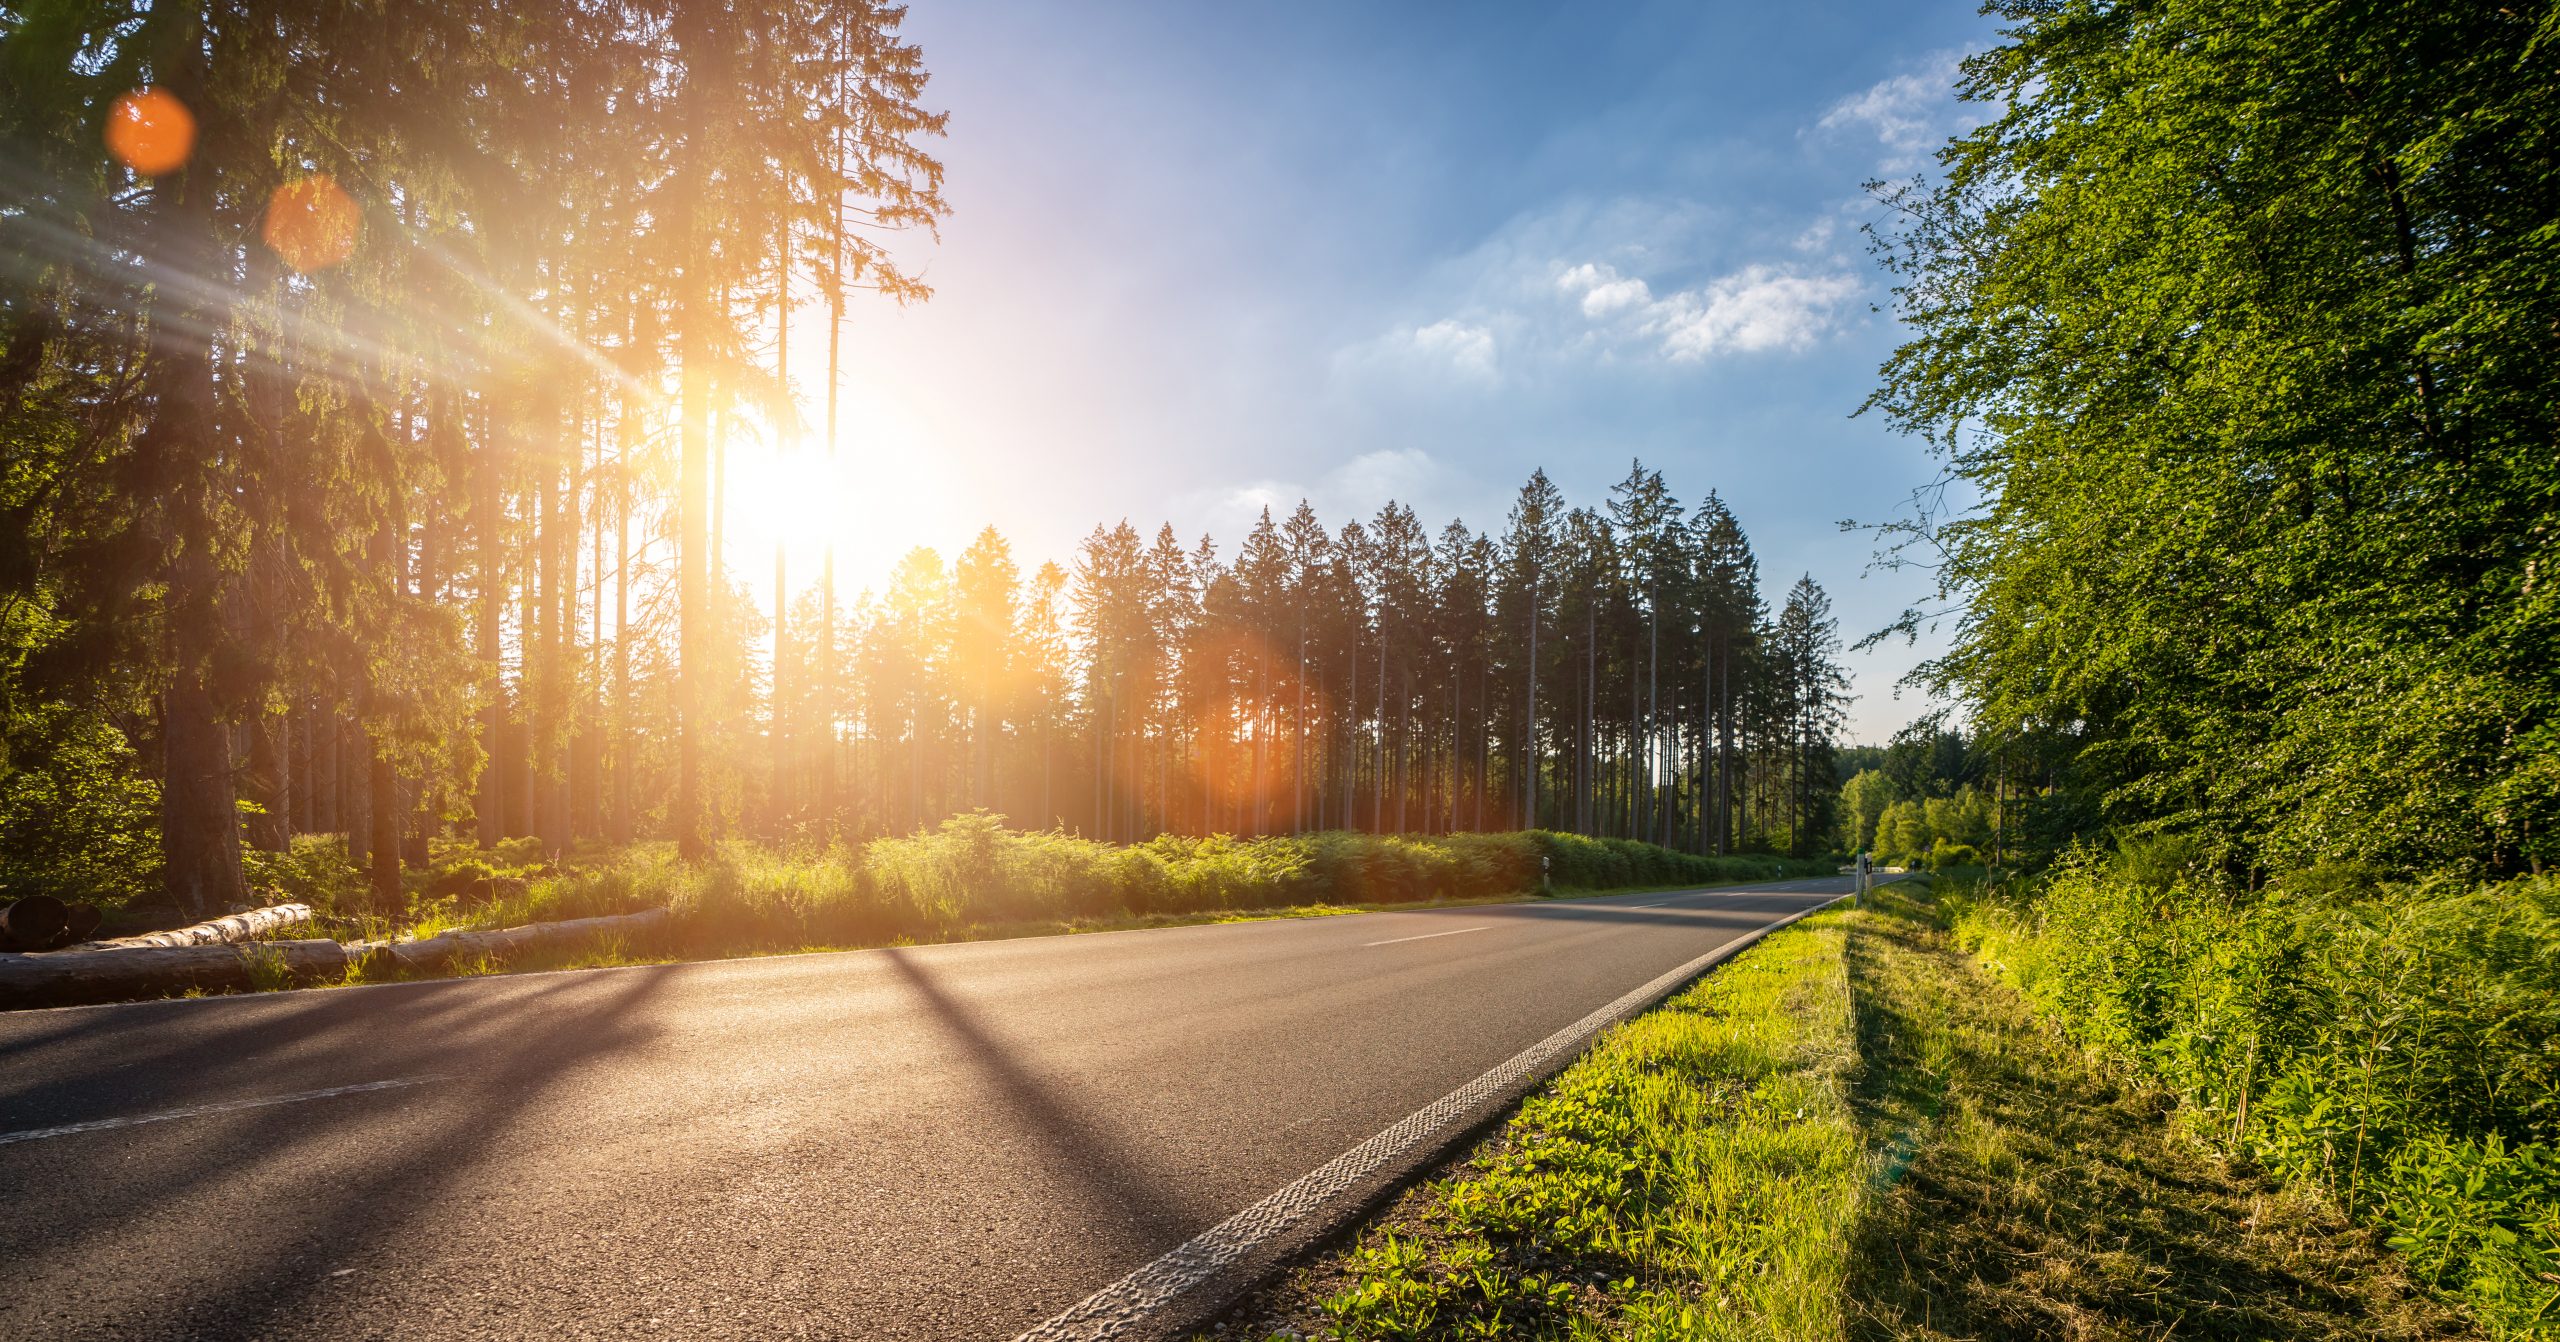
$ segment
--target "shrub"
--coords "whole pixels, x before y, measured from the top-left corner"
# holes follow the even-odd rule
[[[159,791],[121,732],[106,720],[57,705],[11,701],[0,689],[0,902],[34,893],[113,907],[158,893],[161,871],[158,820]],[[30,611],[21,608],[0,618],[30,619]],[[0,675],[0,684],[15,689],[15,676]]]
[[[1261,838],[1164,836],[1124,848],[1063,833],[1007,830],[998,816],[982,812],[950,818],[933,828],[852,848],[782,852],[744,843],[723,846],[702,864],[681,864],[668,844],[647,845],[562,871],[538,864],[538,845],[505,845],[483,857],[457,845],[423,881],[419,909],[438,925],[492,926],[617,913],[663,904],[676,912],[688,938],[745,946],[874,943],[897,937],[944,938],[974,925],[1035,924],[1124,915],[1183,914],[1322,903],[1398,903],[1444,898],[1526,895],[1537,889],[1544,860],[1559,891],[1774,878],[1831,871],[1830,863],[1762,857],[1701,857],[1639,843],[1544,832],[1384,837],[1339,831]]]
[[[2430,1281],[2468,1301],[2493,1332],[2516,1337],[2560,1337],[2560,878],[2537,878],[2481,888],[2436,881],[2378,887],[2329,871],[2253,896],[2213,886],[2189,856],[2163,844],[2111,863],[2085,853],[2067,859],[2033,896],[1956,900],[1958,936],[2060,1017],[2081,1040],[2136,1065],[2178,1093],[2196,1124],[2285,1176],[2327,1189],[2349,1212],[2382,1225]]]
[[[243,853],[246,882],[256,900],[262,903],[304,903],[323,916],[365,910],[369,902],[363,873],[355,868],[342,835],[294,835],[285,851],[272,853],[248,848]]]

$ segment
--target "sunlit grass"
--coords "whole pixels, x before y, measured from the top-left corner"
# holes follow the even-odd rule
[[[1351,1238],[1248,1301],[1206,1336],[1297,1342],[1385,1339],[1904,1339],[2194,1336],[2321,1339],[2471,1337],[2466,1325],[2416,1292],[2404,1267],[2333,1211],[2214,1158],[2167,1117],[2167,1098],[2120,1082],[2049,1029],[2022,998],[1980,971],[1949,939],[1924,891],[1885,887],[1864,911],[1827,913],[1769,938],[1655,1011],[1611,1032],[1457,1165],[1402,1196]]]
[[[1316,1264],[1242,1325],[1246,1335],[1346,1338],[1837,1338],[1848,1229],[1869,1169],[1847,1097],[1856,1058],[1843,949],[1847,915],[1835,911],[1776,934],[1656,1010],[1607,1033],[1591,1052],[1533,1096],[1457,1170],[1415,1190],[1341,1254]]]
[[[1643,844],[1542,832],[1403,837],[1334,832],[1260,838],[1164,836],[1138,845],[1112,845],[1063,833],[1011,831],[992,815],[972,814],[907,837],[820,848],[782,848],[740,840],[720,845],[703,861],[682,861],[671,843],[651,843],[546,858],[533,840],[510,840],[486,851],[461,843],[438,843],[430,869],[409,874],[405,920],[380,918],[337,840],[302,840],[289,853],[261,856],[261,873],[274,898],[309,902],[321,911],[318,933],[346,940],[403,939],[667,909],[669,920],[606,952],[573,944],[451,971],[485,973],[881,947],[1488,904],[1549,894],[1566,898],[1829,873],[1830,863],[1759,856],[1701,857]]]

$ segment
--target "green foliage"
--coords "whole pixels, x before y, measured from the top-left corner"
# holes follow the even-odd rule
[[[2545,4],[2268,5],[2248,0],[1993,0],[2004,42],[1966,60],[1963,89],[1990,117],[1940,151],[1941,178],[1886,190],[1900,222],[1882,243],[1911,332],[1871,403],[1937,445],[1982,506],[1960,517],[1922,516],[1890,529],[1921,550],[1964,611],[1953,650],[1926,671],[2023,775],[2053,787],[2038,807],[2055,830],[2172,826],[2235,872],[2352,858],[2402,872],[2512,873],[2560,859],[2560,533],[2550,525],[2560,485],[2548,414],[2560,384],[2560,56]]]
[[[368,902],[363,874],[351,861],[343,835],[302,835],[294,837],[284,852],[244,851],[243,858],[250,891],[262,903],[305,903],[319,915],[352,914],[363,910]]]
[[[135,769],[132,747],[112,724],[57,703],[10,715],[6,755],[0,757],[0,891],[11,897],[42,892],[69,900],[114,906],[155,890],[159,882],[158,787]]]
[[[1861,1205],[1870,1169],[1846,1103],[1855,1057],[1841,913],[1777,934],[1661,1008],[1609,1033],[1588,1055],[1531,1098],[1461,1172],[1417,1192],[1413,1214],[1363,1238],[1339,1264],[1346,1284],[1316,1304],[1332,1339],[1480,1337],[1837,1338],[1847,1230]]]
[[[2034,898],[1978,898],[1961,906],[1958,936],[2059,1016],[2076,1037],[2151,1074],[2180,1095],[2200,1126],[2286,1177],[2328,1190],[2350,1213],[2384,1226],[2424,1279],[2465,1301],[2492,1330],[2510,1337],[2560,1338],[2560,878],[2481,886],[2434,880],[2341,897],[2334,873],[2251,898],[2212,884],[2176,858],[2181,846],[2153,843],[2109,862],[2085,853],[2062,865]]]
[[[1934,842],[1942,840],[1964,845],[1981,845],[1987,843],[1991,834],[1990,812],[1986,799],[1970,785],[1951,796],[1932,797],[1922,804],[1927,825]]]
[[[733,946],[847,945],[948,937],[975,927],[1074,923],[1128,916],[1183,915],[1324,904],[1360,905],[1527,895],[1536,891],[1544,858],[1560,891],[1765,880],[1831,872],[1829,863],[1760,857],[1710,859],[1630,841],[1541,832],[1384,837],[1339,831],[1258,839],[1165,837],[1120,847],[1064,833],[1008,830],[1000,817],[976,811],[905,838],[794,854],[743,843],[722,846],[704,863],[680,863],[669,845],[644,845],[606,861],[557,870],[530,866],[496,882],[501,894],[471,907],[428,899],[419,905],[441,925],[501,926],[669,906],[695,938]],[[458,874],[476,870],[467,859],[448,870]]]
[[[1867,851],[1875,847],[1879,825],[1886,809],[1892,802],[1892,785],[1880,771],[1871,768],[1860,771],[1843,785],[1840,806],[1846,849],[1851,852]]]

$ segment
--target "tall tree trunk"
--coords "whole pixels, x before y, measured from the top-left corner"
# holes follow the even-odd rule
[[[1538,686],[1541,583],[1534,577],[1531,595],[1524,723],[1521,750],[1515,752],[1522,775],[1522,827],[1534,829],[1539,825],[1539,779],[1542,769],[1538,724]]]
[[[631,656],[629,619],[631,547],[630,518],[632,503],[630,456],[640,438],[632,399],[625,397],[617,426],[621,441],[614,472],[616,536],[614,655],[614,729],[611,749],[613,798],[612,841],[625,845],[634,839],[634,778],[636,763],[631,714]]]
[[[397,917],[405,908],[400,877],[400,850],[399,819],[402,809],[397,779],[390,761],[369,731],[359,733],[365,744],[370,835],[369,886],[375,912],[386,917]]]
[[[336,704],[323,701],[311,707],[309,731],[317,737],[311,753],[311,768],[307,771],[313,802],[312,832],[323,834],[343,834],[339,759],[341,731]]]
[[[570,609],[576,586],[575,513],[565,477],[576,452],[575,416],[566,416],[556,391],[544,392],[534,424],[543,441],[537,449],[540,531],[536,553],[541,575],[539,604],[533,608],[540,635],[528,639],[529,682],[534,686],[532,824],[546,852],[556,856],[568,848],[567,763],[569,724],[565,721],[572,675]]]
[[[779,838],[789,809],[790,743],[786,693],[786,659],[788,654],[787,545],[778,535],[773,552],[774,602],[769,724],[771,763],[768,804],[773,832]],[[777,323],[776,377],[783,390],[781,419],[776,428],[776,455],[788,452],[789,425],[796,413],[790,395],[791,233],[788,205],[777,213],[780,223],[777,242]],[[787,91],[779,101],[787,102]]]
[[[316,715],[307,700],[299,702],[290,713],[291,731],[290,767],[292,820],[290,828],[299,833],[320,832],[316,812],[317,794],[312,782],[318,761],[314,743]]]
[[[283,852],[289,847],[292,830],[292,786],[290,717],[283,710],[260,708],[249,721],[248,762],[241,779],[244,796],[260,809],[246,819],[244,827],[249,846],[265,852]]]
[[[360,869],[370,870],[373,853],[373,830],[370,817],[368,772],[372,751],[362,727],[351,713],[339,719],[335,756],[339,819],[345,835],[351,864]]]
[[[482,679],[481,746],[484,756],[474,804],[477,843],[484,849],[494,847],[504,836],[504,816],[513,764],[508,755],[507,699],[502,660],[502,638],[507,595],[504,571],[505,529],[500,434],[484,420],[481,446],[473,462],[473,519],[478,605],[475,649]]]
[[[680,857],[696,861],[710,851],[702,807],[702,738],[707,728],[712,630],[711,584],[717,557],[710,550],[709,484],[712,351],[708,330],[716,314],[709,278],[702,271],[712,254],[711,239],[694,201],[714,188],[709,164],[703,160],[718,111],[712,100],[728,95],[727,59],[720,27],[724,11],[715,6],[686,6],[676,9],[672,32],[688,70],[682,97],[691,156],[679,172],[670,222],[690,256],[678,285],[675,317],[677,357],[681,369],[678,501],[679,556],[677,706],[677,779],[671,824]]]
[[[146,245],[159,272],[189,278],[191,282],[157,286],[148,339],[146,386],[155,413],[135,446],[146,497],[159,500],[157,541],[168,556],[165,635],[170,677],[162,696],[162,850],[165,887],[178,904],[195,914],[246,902],[230,741],[209,686],[210,669],[224,631],[221,576],[214,557],[216,500],[227,491],[209,476],[221,467],[212,443],[218,420],[210,333],[221,324],[219,277],[230,273],[219,257],[210,155],[200,153],[189,167],[156,181]],[[191,18],[178,21],[161,81],[183,102],[200,106],[204,56],[200,23]]]

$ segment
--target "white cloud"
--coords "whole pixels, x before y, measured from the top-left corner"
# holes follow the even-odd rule
[[[1861,292],[1859,280],[1844,274],[1804,275],[1759,264],[1717,279],[1697,291],[1678,294],[1664,303],[1658,321],[1665,353],[1676,361],[1694,361],[1724,351],[1803,350],[1836,326],[1840,309]]]
[[[1762,264],[1750,265],[1690,290],[1679,290],[1657,299],[1643,280],[1622,276],[1607,263],[1583,263],[1564,270],[1556,283],[1567,296],[1578,296],[1584,316],[1610,325],[1620,339],[1652,341],[1661,355],[1676,362],[1696,362],[1718,353],[1805,349],[1837,326],[1841,312],[1863,289],[1859,279],[1846,273],[1809,273]]]
[[[1323,494],[1362,513],[1371,512],[1389,500],[1409,501],[1428,494],[1442,472],[1438,463],[1420,447],[1369,451],[1330,471]]]
[[[1626,310],[1651,305],[1652,297],[1649,286],[1641,279],[1618,276],[1614,268],[1594,263],[1584,263],[1568,270],[1558,279],[1558,286],[1569,293],[1578,292],[1582,295],[1580,307],[1585,316],[1598,319]]]
[[[1338,464],[1310,481],[1267,478],[1188,495],[1176,505],[1182,516],[1201,519],[1223,542],[1233,545],[1267,509],[1275,519],[1285,519],[1301,499],[1309,501],[1330,527],[1355,518],[1365,520],[1390,500],[1413,506],[1427,517],[1445,517],[1452,512],[1449,487],[1458,480],[1429,451],[1414,447],[1372,450]]]
[[[1888,152],[1880,166],[1891,173],[1915,167],[1923,153],[1955,129],[1961,118],[1953,90],[1962,56],[1956,52],[1936,54],[1919,70],[1891,76],[1832,105],[1816,123],[1818,131],[1870,133]]]
[[[1412,331],[1411,344],[1415,350],[1471,378],[1492,381],[1496,374],[1497,341],[1491,329],[1486,326],[1445,318]]]

